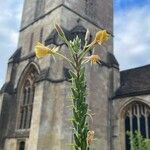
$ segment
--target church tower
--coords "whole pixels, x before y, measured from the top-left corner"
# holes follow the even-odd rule
[[[35,44],[39,41],[48,46],[55,45],[60,46],[63,53],[67,55],[67,47],[58,37],[57,33],[54,29],[54,24],[55,22],[63,28],[68,39],[72,40],[77,34],[81,39],[85,37],[86,29],[89,29],[91,34],[91,41],[95,34],[98,30],[105,29],[110,33],[111,37],[109,41],[101,47],[97,47],[96,52],[101,55],[102,61],[102,65],[90,66],[90,65],[86,67],[88,88],[88,95],[87,99],[93,115],[93,122],[90,121],[90,128],[95,131],[96,140],[90,150],[111,150],[111,124],[110,117],[111,109],[110,98],[118,86],[119,81],[118,70],[118,64],[113,55],[113,4],[112,0],[25,0],[24,4],[18,47],[14,54],[10,58],[8,62],[8,69],[5,83],[1,90],[0,95],[0,150],[67,150],[71,149],[67,145],[72,142],[72,138],[71,123],[68,121],[71,116],[69,108],[69,98],[70,94],[69,90],[68,73],[68,64],[58,57],[56,62],[48,56],[39,60],[35,57],[34,50]]]

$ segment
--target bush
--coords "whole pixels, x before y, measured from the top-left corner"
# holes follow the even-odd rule
[[[128,136],[129,135],[131,143],[131,150],[150,150],[150,139],[148,139],[144,138],[140,132],[136,131],[132,134],[131,132],[127,132]]]

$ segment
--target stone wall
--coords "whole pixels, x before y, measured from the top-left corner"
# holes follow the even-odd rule
[[[6,139],[5,141],[5,145],[4,150],[17,150],[17,140],[15,139]]]

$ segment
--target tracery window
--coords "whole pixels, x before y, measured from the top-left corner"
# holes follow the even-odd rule
[[[126,150],[131,150],[131,146],[130,142],[129,137],[126,133],[128,131],[130,131],[131,135],[132,134],[136,131],[138,131],[142,134],[144,138],[150,138],[150,108],[146,105],[142,103],[135,102],[128,106],[127,110],[126,108],[125,117],[125,140]]]
[[[20,113],[19,118],[20,116],[19,123],[19,129],[29,129],[31,124],[32,113],[33,105],[34,94],[35,88],[35,81],[36,73],[38,73],[34,70],[36,69],[32,69],[30,73],[29,73],[25,79],[22,90],[22,92],[20,100]]]

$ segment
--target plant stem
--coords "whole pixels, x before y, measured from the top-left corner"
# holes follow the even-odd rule
[[[73,111],[73,118],[74,118],[72,122],[74,127],[74,136],[75,146],[75,150],[87,150],[87,139],[88,125],[86,121],[87,115],[88,105],[86,102],[86,89],[85,72],[85,68],[84,68],[79,64],[79,60],[77,56],[75,56],[76,59],[74,60],[76,65],[76,70],[75,68],[74,72],[70,73],[72,78],[72,87],[71,87],[73,98],[73,106],[74,104]]]

